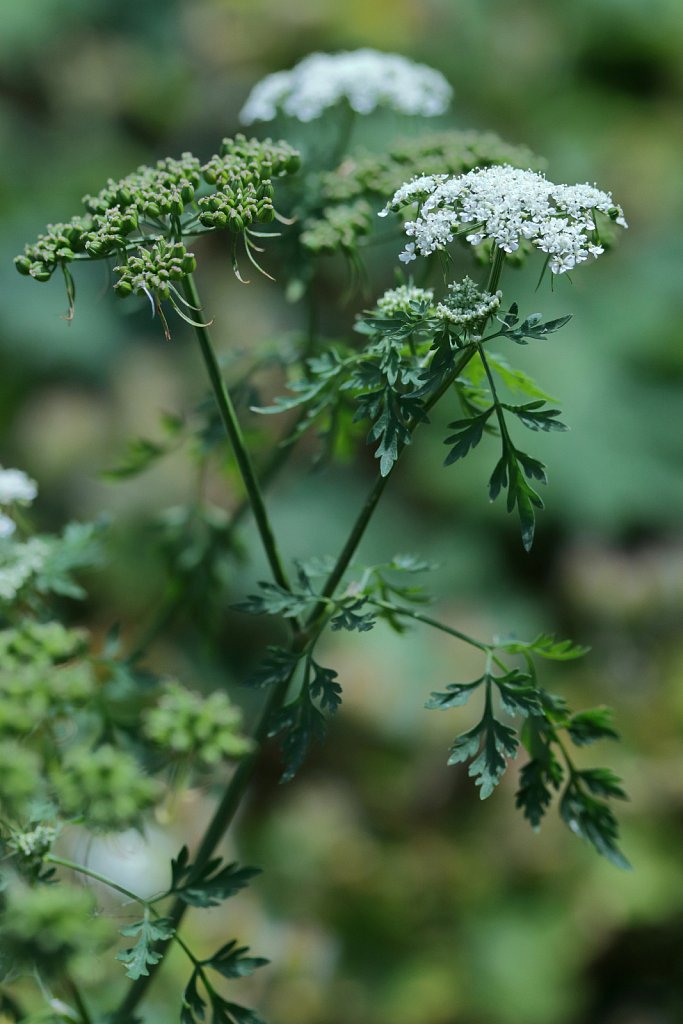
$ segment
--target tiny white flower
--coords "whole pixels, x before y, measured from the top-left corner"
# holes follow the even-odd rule
[[[289,71],[281,71],[267,76],[253,88],[240,114],[240,120],[246,124],[274,119],[280,111],[305,123],[319,118],[324,111],[345,99],[356,113],[365,115],[382,106],[410,115],[435,116],[443,113],[448,107],[452,93],[450,85],[439,72],[424,65],[415,63],[402,56],[365,48],[354,51],[333,54],[319,53],[310,54]]]
[[[6,505],[16,501],[27,503],[32,502],[37,495],[37,484],[20,469],[0,469],[0,505]]]
[[[396,191],[387,208],[396,211],[417,201],[422,202],[416,218],[404,224],[405,235],[414,240],[398,258],[406,263],[415,257],[415,252],[427,255],[444,248],[467,225],[473,225],[465,239],[474,245],[489,239],[506,253],[514,253],[524,239],[549,256],[549,268],[556,274],[564,273],[592,257],[597,258],[604,250],[597,233],[594,213],[599,212],[623,227],[628,227],[621,208],[615,204],[610,193],[604,192],[589,184],[556,185],[537,172],[501,165],[472,171],[456,177],[428,176],[411,180]]]
[[[405,248],[403,252],[399,254],[399,260],[407,264],[408,263],[416,259],[415,243],[408,243]]]
[[[0,539],[5,539],[11,536],[16,531],[16,524],[10,517],[0,512]]]

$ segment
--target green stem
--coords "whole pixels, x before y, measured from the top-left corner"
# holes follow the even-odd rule
[[[76,984],[71,977],[67,976],[65,980],[67,988],[75,1004],[83,1024],[93,1024],[92,1018],[89,1012],[82,996]]]
[[[157,918],[162,916],[153,904],[163,896],[150,899],[146,899],[117,883],[113,880],[78,863],[49,853],[43,860],[57,866],[61,866],[97,881],[141,906]],[[202,964],[179,935],[175,934],[166,942],[170,943],[175,941],[184,952],[196,968]],[[75,985],[69,980],[69,985],[76,997]],[[80,1005],[78,1011],[82,1013]],[[90,1016],[86,1018],[90,1023]]]
[[[323,587],[320,600],[313,610],[306,624],[308,631],[315,629],[326,612],[327,602],[333,595],[357,550],[396,464],[395,462],[386,477],[378,476],[368,495],[339,556]],[[444,382],[425,405],[425,412],[429,411],[449,389],[467,364],[473,357],[475,351],[474,347],[469,347]],[[420,421],[415,420],[411,426],[411,435],[416,430]]]
[[[223,379],[207,327],[196,325],[195,331],[225,429],[231,443],[240,471],[270,568],[276,582],[285,589],[290,590],[290,584],[281,559],[261,490],[230,395]],[[201,303],[192,275],[188,275],[183,281],[183,289],[189,303],[201,311]]]
[[[490,645],[483,643],[456,629],[420,613],[408,608],[400,608],[388,602],[378,599],[370,599],[368,603],[377,607],[386,609],[400,616],[404,616],[443,632],[472,646],[488,654],[491,649]]]

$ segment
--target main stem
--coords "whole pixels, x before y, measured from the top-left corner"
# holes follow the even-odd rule
[[[290,584],[281,559],[258,479],[247,448],[231,397],[223,379],[207,327],[202,325],[195,325],[195,331],[224,426],[234,452],[270,568],[274,579],[283,588],[289,590]],[[183,289],[188,302],[201,313],[201,303],[192,275],[188,275],[183,281]]]

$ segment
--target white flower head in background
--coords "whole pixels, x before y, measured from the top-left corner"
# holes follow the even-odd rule
[[[404,262],[444,249],[456,235],[467,231],[466,240],[474,245],[487,240],[494,242],[504,252],[513,253],[524,240],[547,254],[551,271],[556,274],[567,272],[591,257],[596,258],[604,251],[597,228],[596,213],[601,213],[620,226],[627,227],[621,207],[615,204],[611,195],[590,184],[555,185],[538,172],[501,165],[472,171],[459,176],[446,178],[442,175],[422,176],[404,184],[394,195],[381,215],[385,216],[389,210],[397,211],[416,202],[420,203],[417,217],[403,226],[410,240],[398,258]]]
[[[10,505],[15,502],[30,504],[37,496],[37,484],[24,471],[17,469],[0,469],[0,506]]]
[[[9,538],[16,531],[16,524],[10,517],[0,512],[0,540]]]
[[[333,54],[311,53],[292,69],[268,75],[253,88],[239,116],[243,124],[273,120],[280,111],[305,123],[316,119],[327,109],[345,99],[356,113],[366,115],[379,107],[387,107],[405,115],[438,116],[446,111],[452,95],[452,89],[441,73],[425,65],[415,63],[402,56],[366,48]]]

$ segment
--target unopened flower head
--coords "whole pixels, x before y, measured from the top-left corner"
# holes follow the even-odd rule
[[[469,277],[465,277],[462,281],[449,286],[447,296],[444,301],[438,304],[435,311],[436,316],[445,320],[457,327],[467,329],[483,322],[499,308],[503,292],[489,293],[481,290]]]
[[[8,505],[15,502],[28,503],[32,502],[37,496],[37,484],[24,471],[17,469],[0,469],[0,505]]]
[[[292,69],[269,75],[254,87],[240,113],[242,123],[273,120],[280,111],[303,122],[308,122],[320,117],[323,112],[345,98],[355,113],[366,115],[381,106],[409,115],[436,116],[447,110],[453,90],[441,73],[427,66],[415,63],[402,56],[366,49],[333,54],[317,53],[310,54]]]
[[[410,285],[402,285],[396,288],[387,291],[377,300],[377,310],[382,316],[391,318],[403,313],[408,314],[413,313],[416,305],[426,307],[428,314],[433,314],[433,290]]]
[[[405,184],[394,195],[387,208],[396,211],[417,201],[421,203],[416,219],[405,223],[405,232],[411,240],[399,257],[404,262],[411,262],[418,254],[427,255],[445,248],[457,234],[466,233],[466,240],[474,245],[489,240],[506,253],[515,252],[524,241],[547,254],[551,271],[560,275],[591,257],[595,258],[604,251],[597,226],[596,214],[601,214],[623,227],[627,227],[621,207],[614,203],[611,195],[589,184],[556,185],[537,172],[501,165],[471,171],[462,175],[445,179],[441,175],[423,176]]]

